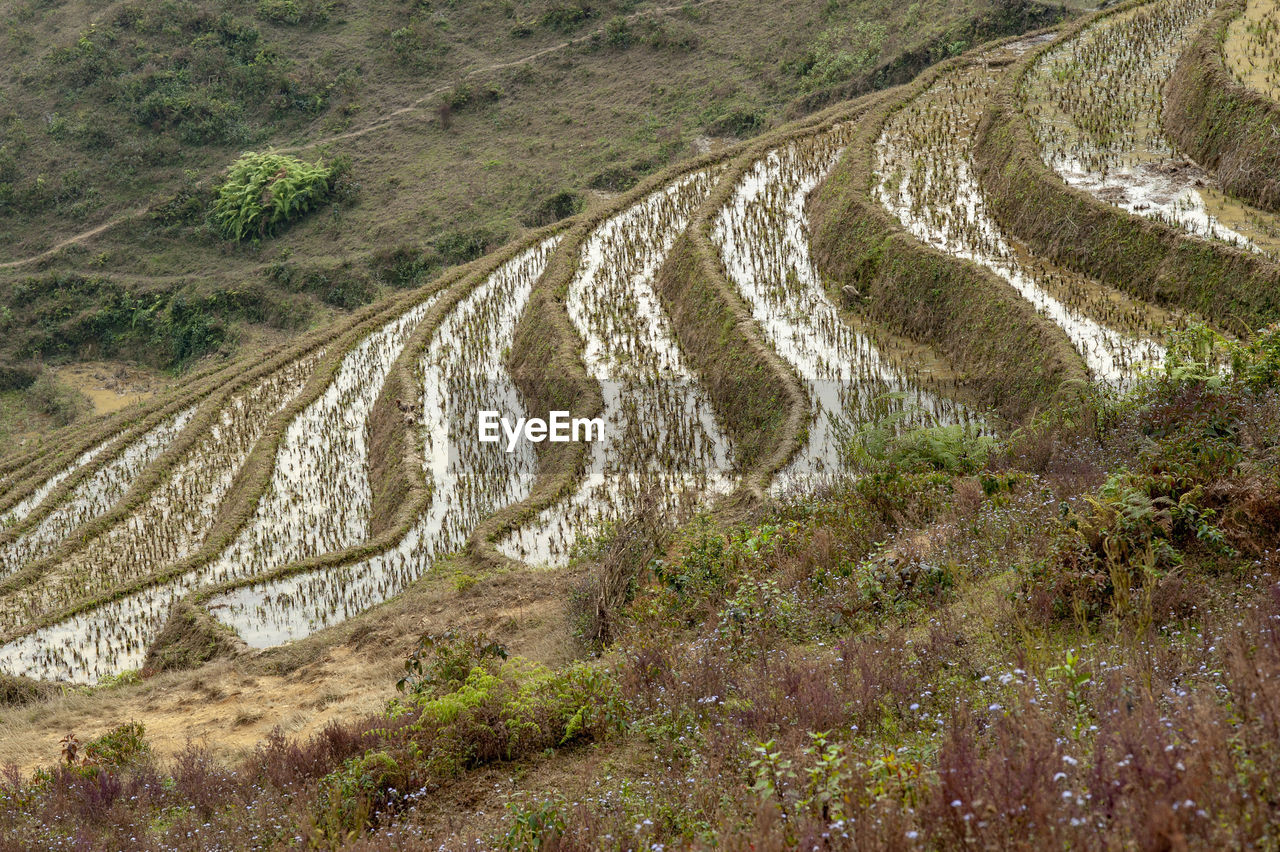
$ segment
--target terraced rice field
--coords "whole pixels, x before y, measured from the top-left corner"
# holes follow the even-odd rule
[[[809,256],[805,209],[806,197],[835,164],[853,129],[846,125],[788,144],[755,163],[736,188],[731,202],[715,217],[712,237],[727,275],[736,286],[770,344],[805,382],[813,410],[807,442],[789,466],[773,482],[774,493],[786,493],[841,473],[845,446],[858,424],[889,415],[902,415],[903,426],[968,421],[972,416],[952,402],[924,390],[910,377],[910,365],[896,363],[841,318]]]
[[[947,73],[922,94],[889,117],[876,144],[877,198],[916,238],[943,251],[989,268],[1065,331],[1098,381],[1115,388],[1128,384],[1140,369],[1161,362],[1164,350],[1157,340],[1171,319],[1162,312],[1038,257],[1002,231],[987,209],[981,188],[974,176],[972,153],[977,122],[1010,55],[1031,45],[1025,44],[986,54],[978,62]]]
[[[579,270],[570,285],[565,308],[583,342],[582,357],[591,376],[604,391],[604,439],[592,444],[588,471],[573,495],[542,511],[537,518],[502,542],[501,550],[509,557],[536,565],[564,565],[576,541],[616,519],[647,494],[656,494],[669,511],[678,512],[687,500],[700,504],[700,495],[723,495],[733,490],[732,448],[693,372],[685,365],[672,328],[653,286],[653,278],[670,248],[718,180],[719,169],[684,177],[599,225],[581,248]]]
[[[1180,318],[1049,263],[1005,232],[990,213],[973,165],[974,134],[998,84],[1017,58],[1045,46],[1051,35],[976,52],[907,96],[879,127],[862,127],[862,108],[783,133],[603,212],[586,225],[510,249],[502,260],[332,329],[322,340],[237,372],[234,381],[171,409],[150,409],[135,432],[95,444],[41,483],[1,483],[7,506],[0,521],[0,670],[41,678],[91,682],[141,666],[175,604],[184,600],[206,611],[252,647],[267,648],[319,632],[396,597],[450,555],[465,562],[476,554],[478,529],[497,512],[519,521],[495,543],[501,553],[528,568],[563,566],[642,501],[654,499],[670,517],[715,510],[723,497],[759,499],[733,441],[735,409],[718,410],[727,380],[681,347],[690,317],[672,310],[673,294],[654,285],[679,237],[696,221],[711,239],[703,269],[719,266],[727,283],[720,307],[759,354],[770,349],[808,397],[794,406],[799,451],[768,483],[775,498],[844,472],[850,436],[869,421],[890,413],[904,424],[989,424],[987,414],[948,399],[926,365],[839,302],[839,282],[827,280],[810,255],[806,200],[856,139],[872,139],[873,182],[856,190],[891,213],[923,257],[927,246],[986,270],[1063,331],[1099,385],[1120,389],[1164,357],[1163,336]],[[1116,205],[1265,253],[1280,245],[1268,218],[1222,199],[1209,177],[1176,156],[1159,133],[1159,93],[1181,46],[1214,6],[1209,0],[1155,0],[1096,22],[1039,57],[1018,93],[1047,160],[1065,180]],[[599,386],[605,427],[564,493],[530,502],[547,470],[529,442],[485,444],[476,439],[480,411],[497,410],[510,419],[532,415],[507,366],[516,329],[536,294],[547,295],[572,335],[583,376]],[[396,428],[409,452],[410,496],[387,525],[374,524],[378,494],[370,430]],[[378,420],[395,375],[399,424]],[[563,366],[547,362],[542,382],[555,383]]]
[[[429,507],[394,549],[357,562],[326,567],[236,589],[211,599],[209,609],[252,646],[265,647],[304,636],[357,614],[400,593],[409,584],[424,574],[437,558],[461,547],[481,520],[493,512],[527,497],[538,468],[532,444],[522,443],[510,454],[502,445],[474,441],[480,410],[524,411],[502,356],[534,285],[559,241],[558,236],[522,253],[498,269],[443,320],[417,367],[421,381],[425,472],[432,487]]]
[[[438,296],[432,296],[365,337],[342,360],[325,391],[288,424],[276,453],[271,480],[255,511],[236,538],[212,560],[186,572],[23,635],[0,650],[0,666],[39,677],[96,680],[140,665],[150,643],[161,629],[173,603],[190,592],[214,583],[257,575],[283,563],[356,544],[368,534],[369,487],[366,472],[365,421],[387,375],[405,341]],[[134,563],[116,561],[80,570],[60,570],[13,595],[5,612],[13,619],[36,620],[53,606],[81,598],[109,595]],[[260,394],[249,422],[260,424],[306,385],[305,379],[323,353],[313,353],[255,388]],[[233,396],[210,436],[215,441],[236,427],[236,410],[245,406],[246,398]],[[125,522],[124,536],[146,529],[135,517]],[[147,559],[148,574],[165,565]],[[212,458],[196,456],[189,461],[196,467]],[[162,501],[158,507],[162,519],[168,506]]]
[[[91,463],[111,445],[112,441],[108,439],[101,442],[82,453],[70,464],[42,483],[28,495],[15,502],[14,505],[0,514],[0,530],[16,525],[24,520],[64,481],[78,471]]]
[[[1274,99],[1280,99],[1280,4],[1273,0],[1248,0],[1244,13],[1229,25],[1224,45],[1224,56],[1227,68],[1236,80]]]
[[[76,484],[58,506],[37,520],[27,509],[27,529],[16,528],[7,542],[0,546],[0,576],[13,574],[25,565],[49,554],[79,526],[105,513],[124,496],[141,473],[164,452],[194,415],[197,408],[192,406],[170,416],[137,439],[123,447],[101,466]],[[56,485],[70,473],[65,471],[50,479]],[[40,489],[46,494],[53,489],[46,482]]]
[[[1280,219],[1227,196],[1217,188],[1213,176],[1176,151],[1161,130],[1161,92],[1184,48],[1215,8],[1215,0],[1154,0],[1137,8],[1105,17],[1065,43],[1049,49],[1034,65],[1019,90],[1023,110],[1029,115],[1045,161],[1069,184],[1130,212],[1176,225],[1191,233],[1280,257]]]
[[[272,416],[303,389],[325,351],[320,349],[271,372],[227,398],[210,429],[185,452],[147,499],[98,535],[93,536],[43,570],[29,584],[0,597],[0,631],[13,632],[24,623],[89,600],[111,590],[142,579],[195,553],[204,543],[217,518],[219,509],[254,447],[262,437]]]

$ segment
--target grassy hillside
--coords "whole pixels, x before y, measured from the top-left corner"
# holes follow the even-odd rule
[[[1023,4],[806,0],[775,4],[764,17],[746,0],[714,0],[676,5],[631,0],[449,3],[276,2],[46,3],[6,2],[5,65],[0,86],[0,354],[4,433],[29,432],[88,408],[73,398],[52,413],[22,392],[45,364],[88,358],[130,361],[170,373],[203,356],[277,341],[498,246],[527,228],[548,223],[728,138],[753,135],[805,103],[889,68],[961,50],[978,34],[1027,24]],[[274,238],[233,244],[211,227],[207,214],[214,187],[240,152],[273,147],[343,168],[318,210]],[[45,252],[101,227],[91,238]]]

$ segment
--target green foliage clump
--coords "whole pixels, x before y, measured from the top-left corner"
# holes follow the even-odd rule
[[[973,474],[983,468],[998,442],[973,426],[958,424],[942,426],[909,427],[909,422],[918,413],[906,407],[893,408],[901,397],[891,395],[879,401],[881,411],[852,434],[845,447],[846,460],[850,467],[870,472],[903,472],[934,471],[956,475]]]
[[[501,242],[500,236],[485,228],[470,228],[448,232],[437,239],[435,243],[435,251],[443,265],[452,265],[469,262],[483,256],[492,246]]]
[[[551,844],[561,837],[568,823],[566,816],[568,805],[563,796],[559,795],[525,806],[518,802],[509,802],[506,807],[511,817],[511,825],[502,841],[502,848],[508,852],[538,852],[543,849],[552,848]]]
[[[548,197],[537,206],[526,219],[526,224],[536,227],[552,224],[581,212],[585,202],[580,194],[567,190],[563,190]]]
[[[1255,392],[1273,390],[1280,386],[1280,323],[1271,325],[1260,331],[1246,342],[1233,345],[1230,354],[1233,372],[1248,388]]]
[[[820,34],[806,53],[797,60],[786,63],[783,70],[799,78],[803,91],[812,91],[844,81],[869,70],[880,54],[888,32],[882,23],[860,20],[848,27],[833,28]]]
[[[145,739],[145,726],[139,722],[130,722],[117,727],[98,738],[90,741],[83,747],[84,763],[110,769],[118,769],[132,765],[149,756],[151,748]]]
[[[511,760],[548,749],[596,739],[620,728],[626,718],[618,684],[610,671],[580,662],[558,671],[520,658],[507,658],[504,648],[481,637],[450,634],[424,637],[419,650],[406,662],[407,674],[397,685],[402,694],[387,705],[387,726],[374,732],[380,744],[321,779],[322,794],[317,819],[321,833],[339,835],[362,828],[373,813],[398,806],[405,791],[445,782],[471,767],[499,760]]]
[[[326,167],[322,161],[309,164],[291,156],[269,152],[263,153],[246,152],[232,165],[226,177],[217,189],[211,214],[215,226],[225,238],[237,241],[270,237],[314,209],[329,198],[341,169],[340,165]]]
[[[750,108],[732,108],[717,114],[708,116],[705,124],[707,132],[714,136],[727,136],[739,138],[744,138],[759,132],[764,126],[767,120],[767,114],[762,110]]]
[[[619,15],[610,19],[606,24],[604,31],[604,40],[607,45],[617,49],[624,50],[629,48],[636,43],[637,38],[625,16]]]
[[[541,26],[566,34],[571,33],[596,16],[598,12],[593,6],[580,0],[580,2],[559,4],[553,6],[543,13],[539,20]]]

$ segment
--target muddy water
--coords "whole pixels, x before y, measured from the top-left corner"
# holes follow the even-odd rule
[[[1224,49],[1224,58],[1227,69],[1238,81],[1273,99],[1280,99],[1280,3],[1275,0],[1248,0],[1244,14],[1234,20],[1228,28]]]
[[[33,492],[0,515],[0,530],[17,524],[26,519],[36,507],[42,503],[54,489],[74,473],[89,464],[110,446],[114,438],[110,438],[80,454],[70,465],[56,473],[38,487]]]
[[[419,366],[422,385],[421,412],[425,420],[423,456],[431,497],[429,508],[395,549],[352,565],[323,569],[236,590],[210,601],[210,610],[252,646],[267,647],[296,639],[359,613],[394,596],[427,571],[436,559],[461,547],[479,522],[498,509],[525,498],[538,471],[532,443],[522,443],[510,454],[500,445],[477,441],[479,411],[496,409],[517,417],[524,414],[519,395],[504,364],[503,355],[533,290],[560,238],[553,238],[523,253],[500,268],[465,299],[440,323]]]
[[[103,362],[85,362],[54,369],[58,379],[86,396],[92,405],[94,415],[100,415],[120,410],[132,404],[145,401],[153,397],[156,389],[165,382],[160,376],[136,369],[132,369]]]
[[[1212,175],[1176,152],[1163,133],[1161,124],[1162,90],[1182,51],[1216,5],[1212,0],[1155,0],[1134,10],[1106,18],[1065,43],[1048,51],[1034,66],[1018,92],[1041,147],[1042,158],[1068,183],[1129,212],[1177,225],[1190,233],[1280,257],[1280,219],[1227,196],[1218,189]]]
[[[718,170],[682,179],[601,224],[588,238],[566,300],[568,316],[584,341],[583,359],[591,376],[601,385],[605,402],[603,440],[591,444],[587,473],[574,495],[546,510],[499,545],[505,555],[533,564],[565,564],[578,537],[596,534],[606,523],[623,515],[645,494],[653,494],[668,512],[677,512],[711,495],[728,493],[734,486],[730,445],[698,380],[682,359],[672,327],[653,287],[653,277],[694,210],[706,199],[719,174]]]
[[[773,493],[785,493],[837,475],[844,469],[843,456],[853,428],[880,415],[905,415],[904,423],[958,422],[969,418],[963,408],[923,390],[907,376],[918,374],[919,366],[895,362],[872,343],[871,339],[845,323],[837,306],[831,301],[810,257],[805,202],[810,192],[833,167],[854,129],[841,126],[788,144],[757,161],[736,188],[730,203],[715,217],[712,234],[728,279],[734,283],[772,347],[806,383],[812,409],[807,442],[791,463],[773,480]]]
[[[93,473],[77,483],[57,506],[37,524],[0,548],[0,576],[11,574],[26,565],[49,554],[79,526],[107,512],[120,500],[146,468],[166,450],[194,415],[197,407],[193,406],[169,417],[123,449]]]
[[[78,600],[93,599],[124,583],[146,576],[191,555],[203,544],[236,477],[271,418],[303,389],[325,352],[320,350],[290,363],[229,397],[209,430],[175,464],[171,472],[130,515],[87,542],[30,585],[0,597],[0,630],[11,631],[43,613],[63,609]]]
[[[953,255],[981,264],[1008,282],[1041,313],[1064,329],[1098,381],[1112,387],[1125,387],[1140,368],[1163,359],[1163,348],[1155,339],[1171,318],[1165,313],[1035,257],[1003,233],[988,211],[972,167],[973,133],[1010,51],[988,53],[983,63],[959,69],[947,75],[889,119],[876,146],[879,200],[919,239]]]

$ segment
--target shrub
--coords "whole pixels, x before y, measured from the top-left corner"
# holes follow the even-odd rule
[[[1233,372],[1253,391],[1258,392],[1274,389],[1280,386],[1280,323],[1276,323],[1260,331],[1248,341],[1232,346],[1231,355]]]
[[[759,131],[764,127],[767,117],[763,111],[754,109],[734,109],[708,122],[706,128],[708,134],[715,136],[747,137]]]
[[[844,451],[847,462],[852,466],[869,471],[907,472],[927,470],[953,474],[972,474],[983,468],[996,446],[995,438],[984,435],[974,427],[959,424],[911,428],[907,425],[917,412],[905,407],[893,409],[899,400],[894,394],[877,401],[881,411],[850,436]]]
[[[91,406],[87,398],[81,393],[60,383],[49,373],[42,373],[25,391],[28,402],[36,409],[50,418],[59,426],[67,425],[89,411]]]
[[[580,3],[556,5],[546,11],[539,19],[540,25],[568,35],[596,16],[597,12],[592,6],[586,3]]]
[[[436,240],[435,249],[445,265],[461,264],[477,259],[486,253],[490,247],[501,242],[500,236],[485,228],[474,228],[470,229],[462,229],[445,234]]]
[[[145,726],[138,722],[131,722],[119,726],[86,744],[83,749],[84,761],[86,765],[93,765],[116,770],[132,765],[149,756],[151,747],[145,740]]]
[[[338,166],[326,167],[321,161],[311,164],[283,154],[247,152],[233,164],[224,180],[217,189],[212,211],[213,222],[224,238],[240,241],[271,236],[323,203],[329,196],[334,182],[340,171]]]
[[[567,190],[556,193],[542,201],[531,213],[525,222],[531,226],[538,227],[551,224],[581,212],[584,204],[582,197],[578,194]]]
[[[631,47],[635,43],[636,38],[626,17],[619,15],[610,19],[605,26],[604,35],[606,44],[611,47],[624,50]]]
[[[296,24],[303,23],[315,25],[326,23],[329,19],[335,4],[332,0],[260,0],[257,9],[258,16],[264,19],[285,24]]]
[[[623,725],[624,710],[615,678],[604,669],[579,663],[557,672],[520,658],[506,659],[505,650],[481,637],[450,634],[424,637],[419,650],[406,662],[407,673],[397,686],[402,694],[387,706],[386,727],[373,732],[379,743],[358,757],[352,757],[321,780],[321,792],[310,834],[313,842],[360,830],[381,813],[401,805],[405,792],[446,783],[467,768],[495,761],[516,759],[548,749],[603,736]]]
[[[22,390],[31,387],[40,375],[40,368],[33,364],[0,364],[0,391]]]

